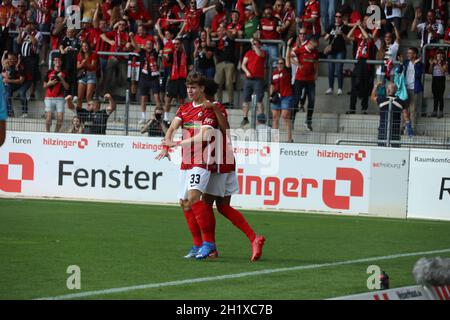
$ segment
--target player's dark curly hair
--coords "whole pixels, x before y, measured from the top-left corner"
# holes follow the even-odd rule
[[[214,80],[210,79],[206,79],[206,81],[204,93],[207,97],[209,97],[213,98],[215,95],[218,89],[218,85]]]

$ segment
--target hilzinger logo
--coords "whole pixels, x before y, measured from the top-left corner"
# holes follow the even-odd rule
[[[64,140],[56,138],[57,139],[49,138],[43,138],[43,145],[56,146],[61,146],[65,149],[69,147],[77,147],[80,149],[84,149],[87,145],[88,147],[88,141],[86,138],[82,138],[79,140]]]
[[[9,160],[8,164],[0,164],[0,190],[5,192],[9,192],[20,193],[22,190],[22,180],[34,180],[34,162],[32,158],[28,154],[22,153],[15,153],[11,152],[9,155]],[[20,180],[8,179],[9,165],[22,165],[22,176]]]
[[[234,147],[233,150],[235,154],[242,154],[247,157],[248,156],[253,156],[259,154],[259,156],[264,157],[268,156],[271,154],[271,150],[269,146],[264,146],[260,148],[254,147],[256,148],[246,147]]]
[[[238,181],[240,190],[240,194],[270,197],[264,200],[264,205],[270,205],[274,206],[280,203],[280,194],[286,197],[301,198],[307,198],[310,190],[319,188],[319,181],[312,178],[305,178],[299,179],[295,177],[288,177],[284,178],[274,177],[248,176],[244,175],[244,170],[240,168],[238,171]],[[336,178],[331,180],[325,179],[322,182],[322,199],[325,205],[333,209],[347,210],[350,209],[350,197],[363,197],[364,193],[364,178],[359,170],[352,168],[336,168]],[[350,181],[350,196],[340,196],[336,195],[336,181]],[[256,191],[251,187],[256,184]]]
[[[356,153],[350,152],[340,152],[324,150],[317,150],[317,157],[322,158],[336,158],[340,160],[349,159],[354,157],[355,160],[359,162],[364,161],[362,160],[366,157],[366,153],[365,150],[360,150]]]

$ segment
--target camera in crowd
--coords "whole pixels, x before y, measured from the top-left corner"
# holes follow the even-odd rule
[[[277,105],[281,103],[281,97],[279,92],[273,92],[270,98],[271,103],[275,104]]]

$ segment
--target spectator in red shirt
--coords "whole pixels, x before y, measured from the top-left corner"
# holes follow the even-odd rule
[[[154,45],[153,41],[148,40],[143,47],[139,50],[140,62],[139,91],[141,102],[141,119],[138,124],[145,124],[146,120],[145,112],[146,112],[147,103],[152,93],[154,100],[157,109],[163,110],[161,106],[160,93],[160,76],[158,64],[157,65],[158,54],[157,50],[154,49]]]
[[[103,33],[101,37],[104,41],[110,44],[110,53],[121,52],[129,52],[133,49],[130,36],[126,31],[127,27],[127,22],[122,19],[114,26],[114,30],[110,32]],[[110,56],[107,65],[106,70],[106,74],[103,85],[105,86],[112,83],[116,83],[120,86],[124,86],[126,82],[127,72],[127,59],[122,56]],[[106,88],[103,88],[102,92],[106,92]],[[117,73],[117,76],[114,74]]]
[[[211,36],[216,38],[217,34],[217,30],[220,24],[226,25],[227,23],[228,17],[226,13],[223,5],[221,2],[217,2],[215,6],[216,12],[216,13],[211,23]]]
[[[276,0],[272,7],[273,9],[273,16],[280,20],[281,22],[283,14],[284,4],[282,0]]]
[[[291,79],[292,77],[290,65],[290,55],[287,51],[286,61],[280,58],[277,62],[277,69],[274,70],[272,74],[272,78],[270,90],[270,100],[272,104],[272,129],[278,129],[279,125],[280,115],[283,120],[284,126],[287,132],[287,141],[292,143],[292,123],[290,117],[293,101]]]
[[[312,132],[312,116],[314,111],[315,97],[315,81],[318,76],[319,65],[318,60],[319,55],[317,50],[318,42],[316,39],[312,38],[305,45],[297,47],[294,51],[298,62],[294,86],[294,106],[298,105],[301,95],[303,89],[308,98],[307,115],[305,125],[306,129]]]
[[[179,32],[179,25],[181,22],[180,18],[181,10],[179,6],[175,0],[164,0],[159,8],[160,25],[162,32],[169,30],[175,35]]]
[[[110,24],[112,12],[112,6],[111,4],[112,0],[105,0],[101,7],[102,17],[103,20],[108,24]]]
[[[164,111],[164,121],[169,121],[168,117],[170,112],[172,100],[175,98],[177,99],[179,104],[183,104],[187,96],[186,85],[186,80],[188,73],[188,69],[187,54],[182,45],[181,40],[177,38],[173,40],[174,49],[173,56],[173,60],[171,68],[170,77],[168,80],[165,100]]]
[[[273,9],[271,5],[267,4],[264,9],[263,13],[259,21],[258,31],[257,34],[261,40],[279,40],[281,37],[281,21],[273,15]],[[264,44],[261,49],[268,53],[269,57],[266,64],[272,63],[273,67],[276,67],[277,62],[279,54],[279,48],[277,44]]]
[[[0,27],[6,27],[7,24],[9,19],[13,17],[15,14],[16,9],[14,7],[11,3],[11,0],[3,0],[3,2],[4,3],[0,4]]]
[[[186,21],[185,22],[180,33],[183,40],[183,44],[187,55],[189,64],[191,70],[192,59],[194,48],[194,39],[198,38],[201,27],[201,21],[204,13],[210,10],[215,8],[215,5],[210,6],[202,9],[197,9],[196,0],[189,0],[189,7],[184,5],[181,0],[177,0],[180,7],[184,12]]]
[[[91,101],[95,92],[97,80],[97,75],[98,55],[94,52],[92,50],[88,42],[84,40],[81,44],[81,49],[77,56],[77,67],[78,89],[77,91],[78,95],[77,107],[81,108],[83,100],[86,96],[86,101]]]
[[[170,29],[163,31],[160,26],[160,20],[158,20],[155,27],[158,33],[159,37],[162,41],[163,48],[162,51],[162,61],[163,67],[164,73],[163,71],[162,81],[161,92],[166,92],[166,87],[172,64],[174,47],[173,42],[174,35]],[[165,113],[166,121],[168,121],[168,114]]]
[[[153,47],[157,48],[158,51],[158,46],[156,46],[156,42],[155,38],[147,33],[147,29],[143,25],[139,25],[138,29],[138,33],[139,34],[135,35],[132,33],[130,33],[130,38],[132,46],[137,54],[139,51],[145,47],[147,41],[149,41],[153,43]],[[133,79],[131,81],[131,99],[135,101],[138,85],[138,81]]]
[[[257,107],[258,114],[264,113],[263,99],[264,95],[264,91],[265,65],[267,57],[267,52],[261,49],[261,43],[259,39],[252,39],[251,44],[252,48],[245,55],[242,62],[242,69],[246,75],[246,79],[244,86],[243,119],[241,123],[241,128],[249,123],[248,117],[249,107],[250,106],[252,93],[256,95]]]
[[[240,15],[239,11],[235,10],[234,9],[231,13],[231,22],[227,25],[226,26],[227,33],[229,37],[234,39],[238,38],[242,38],[243,32],[243,25],[240,21]]]
[[[363,114],[367,114],[369,95],[370,97],[373,82],[372,69],[370,65],[366,64],[366,60],[375,58],[374,53],[374,44],[373,37],[367,28],[367,22],[368,16],[365,16],[363,21],[358,21],[349,32],[347,36],[351,41],[355,41],[357,44],[356,56],[355,57],[358,61],[352,73],[351,87],[350,110],[345,113],[350,114],[354,114],[356,109],[357,98],[361,98],[361,105]],[[360,33],[358,39],[354,35],[354,31],[359,29]],[[377,29],[373,29],[373,33],[377,32]]]
[[[144,25],[140,25],[137,29],[137,34],[135,35],[131,38],[132,44],[135,49],[136,52],[138,52],[145,47],[147,41],[151,41],[158,51],[159,49],[157,46],[157,42],[154,36],[149,34],[147,30]]]
[[[37,0],[30,3],[30,7],[35,8],[35,18],[38,25],[38,30],[41,32],[50,32],[51,30],[52,17],[52,13],[54,6],[54,0]],[[42,48],[40,50],[40,55],[41,65],[45,64],[45,61],[48,56],[49,50],[49,46],[50,38],[48,35],[44,35],[42,44]]]
[[[97,37],[97,33],[94,27],[93,28],[92,20],[89,18],[83,18],[81,22],[81,31],[78,35],[79,40],[82,41],[87,41],[89,44],[90,48],[95,48],[96,46]]]
[[[56,111],[56,121],[55,132],[60,132],[64,116],[64,108],[65,102],[64,98],[65,94],[65,90],[69,90],[69,83],[65,82],[66,74],[62,70],[62,62],[61,57],[55,56],[53,59],[53,68],[48,71],[44,80],[44,89],[46,89],[44,101],[45,105],[46,132],[50,132],[52,121],[52,114]]]
[[[308,35],[317,39],[321,36],[320,13],[320,5],[318,0],[311,0],[306,3],[304,9],[303,14],[300,19],[303,27],[306,28]]]
[[[136,0],[129,0],[126,6],[124,11],[125,13],[125,17],[127,17],[130,23],[130,30],[135,33],[137,30],[138,26],[143,25],[146,29],[150,29],[153,23],[149,14],[148,10],[140,10]]]
[[[94,51],[97,53],[100,52],[108,52],[110,49],[110,44],[105,41],[101,38],[101,35],[106,32],[107,28],[107,22],[104,20],[100,20],[94,19],[94,27],[96,31],[96,46]],[[101,81],[104,82],[106,69],[108,61],[108,57],[103,55],[99,55],[99,62],[101,78]],[[98,85],[97,88],[99,87]]]
[[[280,30],[280,32],[282,36],[286,41],[295,35],[296,30],[295,13],[294,7],[292,1],[286,1],[284,7],[282,14],[281,19],[280,18],[282,24]]]

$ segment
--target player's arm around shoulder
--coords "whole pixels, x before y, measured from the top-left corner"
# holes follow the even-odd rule
[[[226,133],[226,130],[230,128],[227,118],[227,116],[226,109],[218,102],[212,102],[208,101],[205,103],[205,107],[213,111],[218,123],[219,128],[222,133]]]

